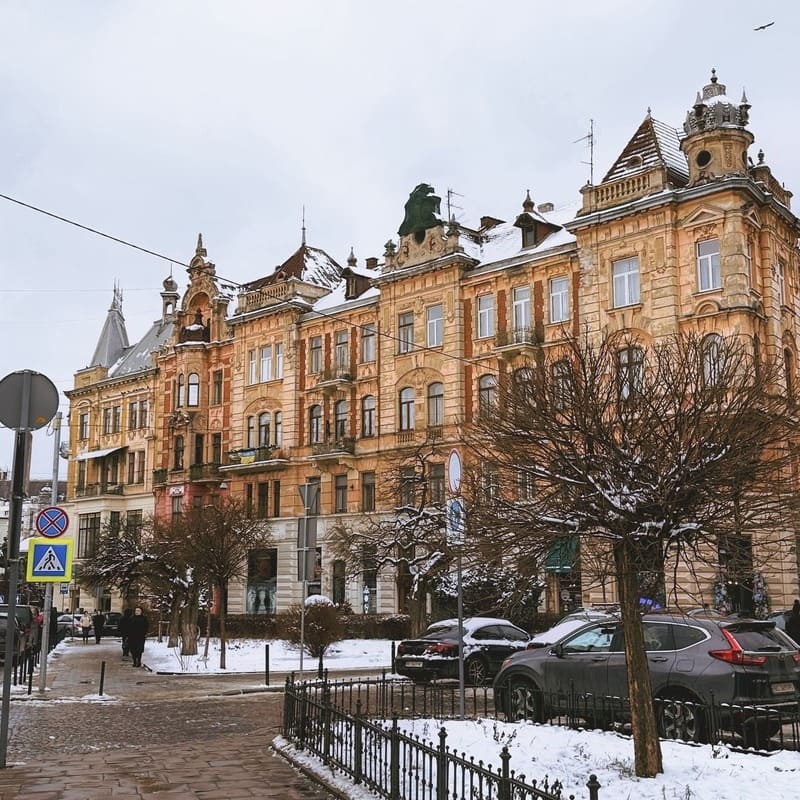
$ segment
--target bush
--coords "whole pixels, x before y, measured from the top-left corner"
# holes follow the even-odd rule
[[[341,612],[334,604],[316,603],[306,606],[305,613],[303,642],[305,651],[313,658],[322,658],[330,645],[345,638],[345,628]],[[302,607],[298,603],[277,616],[277,629],[280,636],[293,644],[301,646],[301,623]]]

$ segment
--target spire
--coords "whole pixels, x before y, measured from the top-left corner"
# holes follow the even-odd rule
[[[122,309],[122,292],[115,280],[111,305],[109,309],[91,361],[89,367],[102,366],[107,368],[113,365],[127,349],[129,345]]]
[[[303,204],[302,209],[302,226],[301,245],[304,246],[306,245],[306,237],[305,214],[305,207]]]
[[[353,247],[351,246],[350,254],[347,259],[347,263],[350,268],[357,266],[357,260],[355,256]]]
[[[207,256],[207,252],[204,246],[203,242],[202,233],[199,233],[197,242],[196,251],[195,255],[204,257]]]
[[[525,199],[522,205],[524,212],[530,212],[534,211],[535,207],[534,203],[531,197],[530,191],[528,188]]]

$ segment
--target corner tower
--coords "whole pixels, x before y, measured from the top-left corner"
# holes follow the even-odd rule
[[[694,105],[687,113],[681,147],[687,158],[689,169],[689,186],[730,175],[746,175],[748,171],[747,149],[755,139],[748,129],[750,105],[743,91],[741,102],[737,105],[727,97],[725,85],[718,82],[716,72],[712,69],[710,83],[703,88],[702,93],[698,92]]]

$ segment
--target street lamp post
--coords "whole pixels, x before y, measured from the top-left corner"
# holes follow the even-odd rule
[[[315,508],[319,492],[319,485],[308,483],[298,487],[304,508],[304,516],[298,520],[298,578],[301,582],[302,588],[301,613],[299,677],[303,680],[304,662],[305,630],[305,613],[309,572],[313,572],[316,562],[316,517],[311,514]]]

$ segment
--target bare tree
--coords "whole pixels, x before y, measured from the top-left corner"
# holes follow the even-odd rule
[[[637,775],[652,777],[663,770],[643,637],[640,573],[663,575],[665,565],[716,560],[719,540],[760,530],[786,530],[794,513],[789,465],[793,421],[779,362],[754,351],[751,339],[677,335],[647,346],[633,337],[595,342],[567,337],[562,345],[539,352],[536,362],[512,374],[499,389],[497,407],[477,419],[469,435],[473,463],[481,465],[477,473],[493,470],[497,487],[533,486],[523,501],[509,489],[486,496],[486,478],[474,477],[472,491],[484,494],[472,504],[473,521],[490,530],[496,549],[522,549],[541,561],[556,542],[575,537],[595,543],[604,541],[613,561],[623,623]]]
[[[388,463],[380,481],[377,501],[382,511],[361,515],[356,522],[341,522],[329,530],[328,536],[334,555],[345,561],[349,575],[355,577],[363,573],[366,566],[378,574],[387,573],[397,576],[401,585],[405,575],[410,585],[398,587],[402,593],[407,587],[412,633],[416,636],[426,625],[427,603],[432,584],[436,576],[448,571],[452,556],[445,533],[444,473],[445,447],[436,439],[410,448]]]
[[[224,498],[215,503],[192,511],[190,515],[191,538],[188,543],[192,551],[191,562],[198,574],[211,586],[219,600],[218,604],[220,627],[220,669],[226,669],[226,600],[230,582],[246,575],[249,551],[267,546],[272,542],[269,525],[265,520],[253,518],[241,502],[233,498]]]

